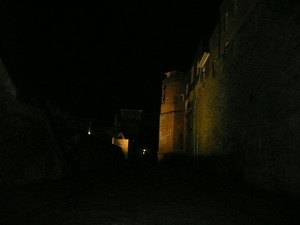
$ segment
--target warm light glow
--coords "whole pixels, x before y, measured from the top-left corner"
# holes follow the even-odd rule
[[[88,130],[88,135],[91,135],[91,123],[93,122],[90,122]]]
[[[123,139],[113,138],[112,137],[113,144],[118,146],[122,148],[123,154],[124,154],[126,159],[128,158],[128,148],[129,140],[124,138]]]

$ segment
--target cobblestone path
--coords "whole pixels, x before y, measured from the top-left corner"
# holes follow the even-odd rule
[[[205,177],[197,176],[191,172],[153,165],[145,164],[127,166],[117,171],[113,171],[109,173],[95,172],[81,175],[39,187],[33,187],[15,192],[15,195],[2,193],[2,200],[0,216],[0,225],[87,225],[91,224],[120,225],[215,225],[221,224],[230,225],[260,225],[264,224],[273,225],[286,225],[299,224],[293,219],[298,219],[297,210],[298,203],[267,192],[255,190],[245,186],[239,186]]]

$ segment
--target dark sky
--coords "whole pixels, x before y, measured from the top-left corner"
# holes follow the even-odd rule
[[[174,1],[86,1],[2,1],[0,7],[1,55],[18,88],[25,94],[36,93],[42,97],[50,99],[63,108],[67,110],[88,115],[99,116],[104,112],[108,113],[120,108],[132,108],[153,111],[159,110],[160,102],[161,81],[164,77],[164,73],[174,68],[179,70],[186,71],[190,64],[202,35],[211,31],[217,19],[220,0]]]

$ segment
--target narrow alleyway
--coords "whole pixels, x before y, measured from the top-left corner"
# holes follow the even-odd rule
[[[188,170],[150,164],[137,164],[133,165],[127,165],[117,170],[110,169],[110,172],[96,172],[80,175],[48,184],[36,185],[20,190],[1,192],[0,225],[76,225],[102,224],[109,225],[145,225],[216,225],[220,224],[233,225],[260,225],[264,224],[273,225],[288,225],[297,224],[299,204],[295,201],[268,192],[215,179],[213,177],[200,175]]]

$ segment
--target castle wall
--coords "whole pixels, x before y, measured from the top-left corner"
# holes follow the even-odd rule
[[[183,154],[183,132],[184,110],[184,85],[183,74],[173,71],[172,74],[163,81],[162,94],[162,100],[160,117],[159,136],[159,141],[158,160],[162,160],[164,155],[177,154]]]
[[[218,28],[216,28],[210,39],[209,75],[203,81],[199,80],[190,92],[188,103],[196,105],[193,111],[195,124],[187,135],[186,144],[186,151],[195,158],[199,166],[207,166],[220,173],[226,173],[250,183],[270,190],[286,192],[299,195],[300,185],[300,169],[299,164],[300,154],[298,150],[300,146],[300,110],[299,67],[300,63],[299,48],[299,42],[300,38],[298,14],[300,7],[299,2],[285,1],[270,1],[260,0],[253,8],[239,28],[234,31],[224,53],[222,50],[226,37],[220,30],[220,45],[215,45]],[[220,57],[218,57],[218,49],[220,49]]]
[[[229,103],[228,107],[227,126],[230,131],[224,142],[225,146],[232,145],[231,149],[236,150],[242,158],[240,165],[245,180],[266,188],[300,194],[300,169],[299,164],[300,154],[298,150],[300,146],[300,137],[296,134],[300,134],[300,113],[299,70],[300,57],[298,53],[300,36],[298,14],[300,7],[299,3],[276,1],[262,1],[244,25],[243,30],[236,35],[233,44],[229,47],[227,61],[224,65],[224,76],[228,78],[228,87],[230,84],[228,95]]]

